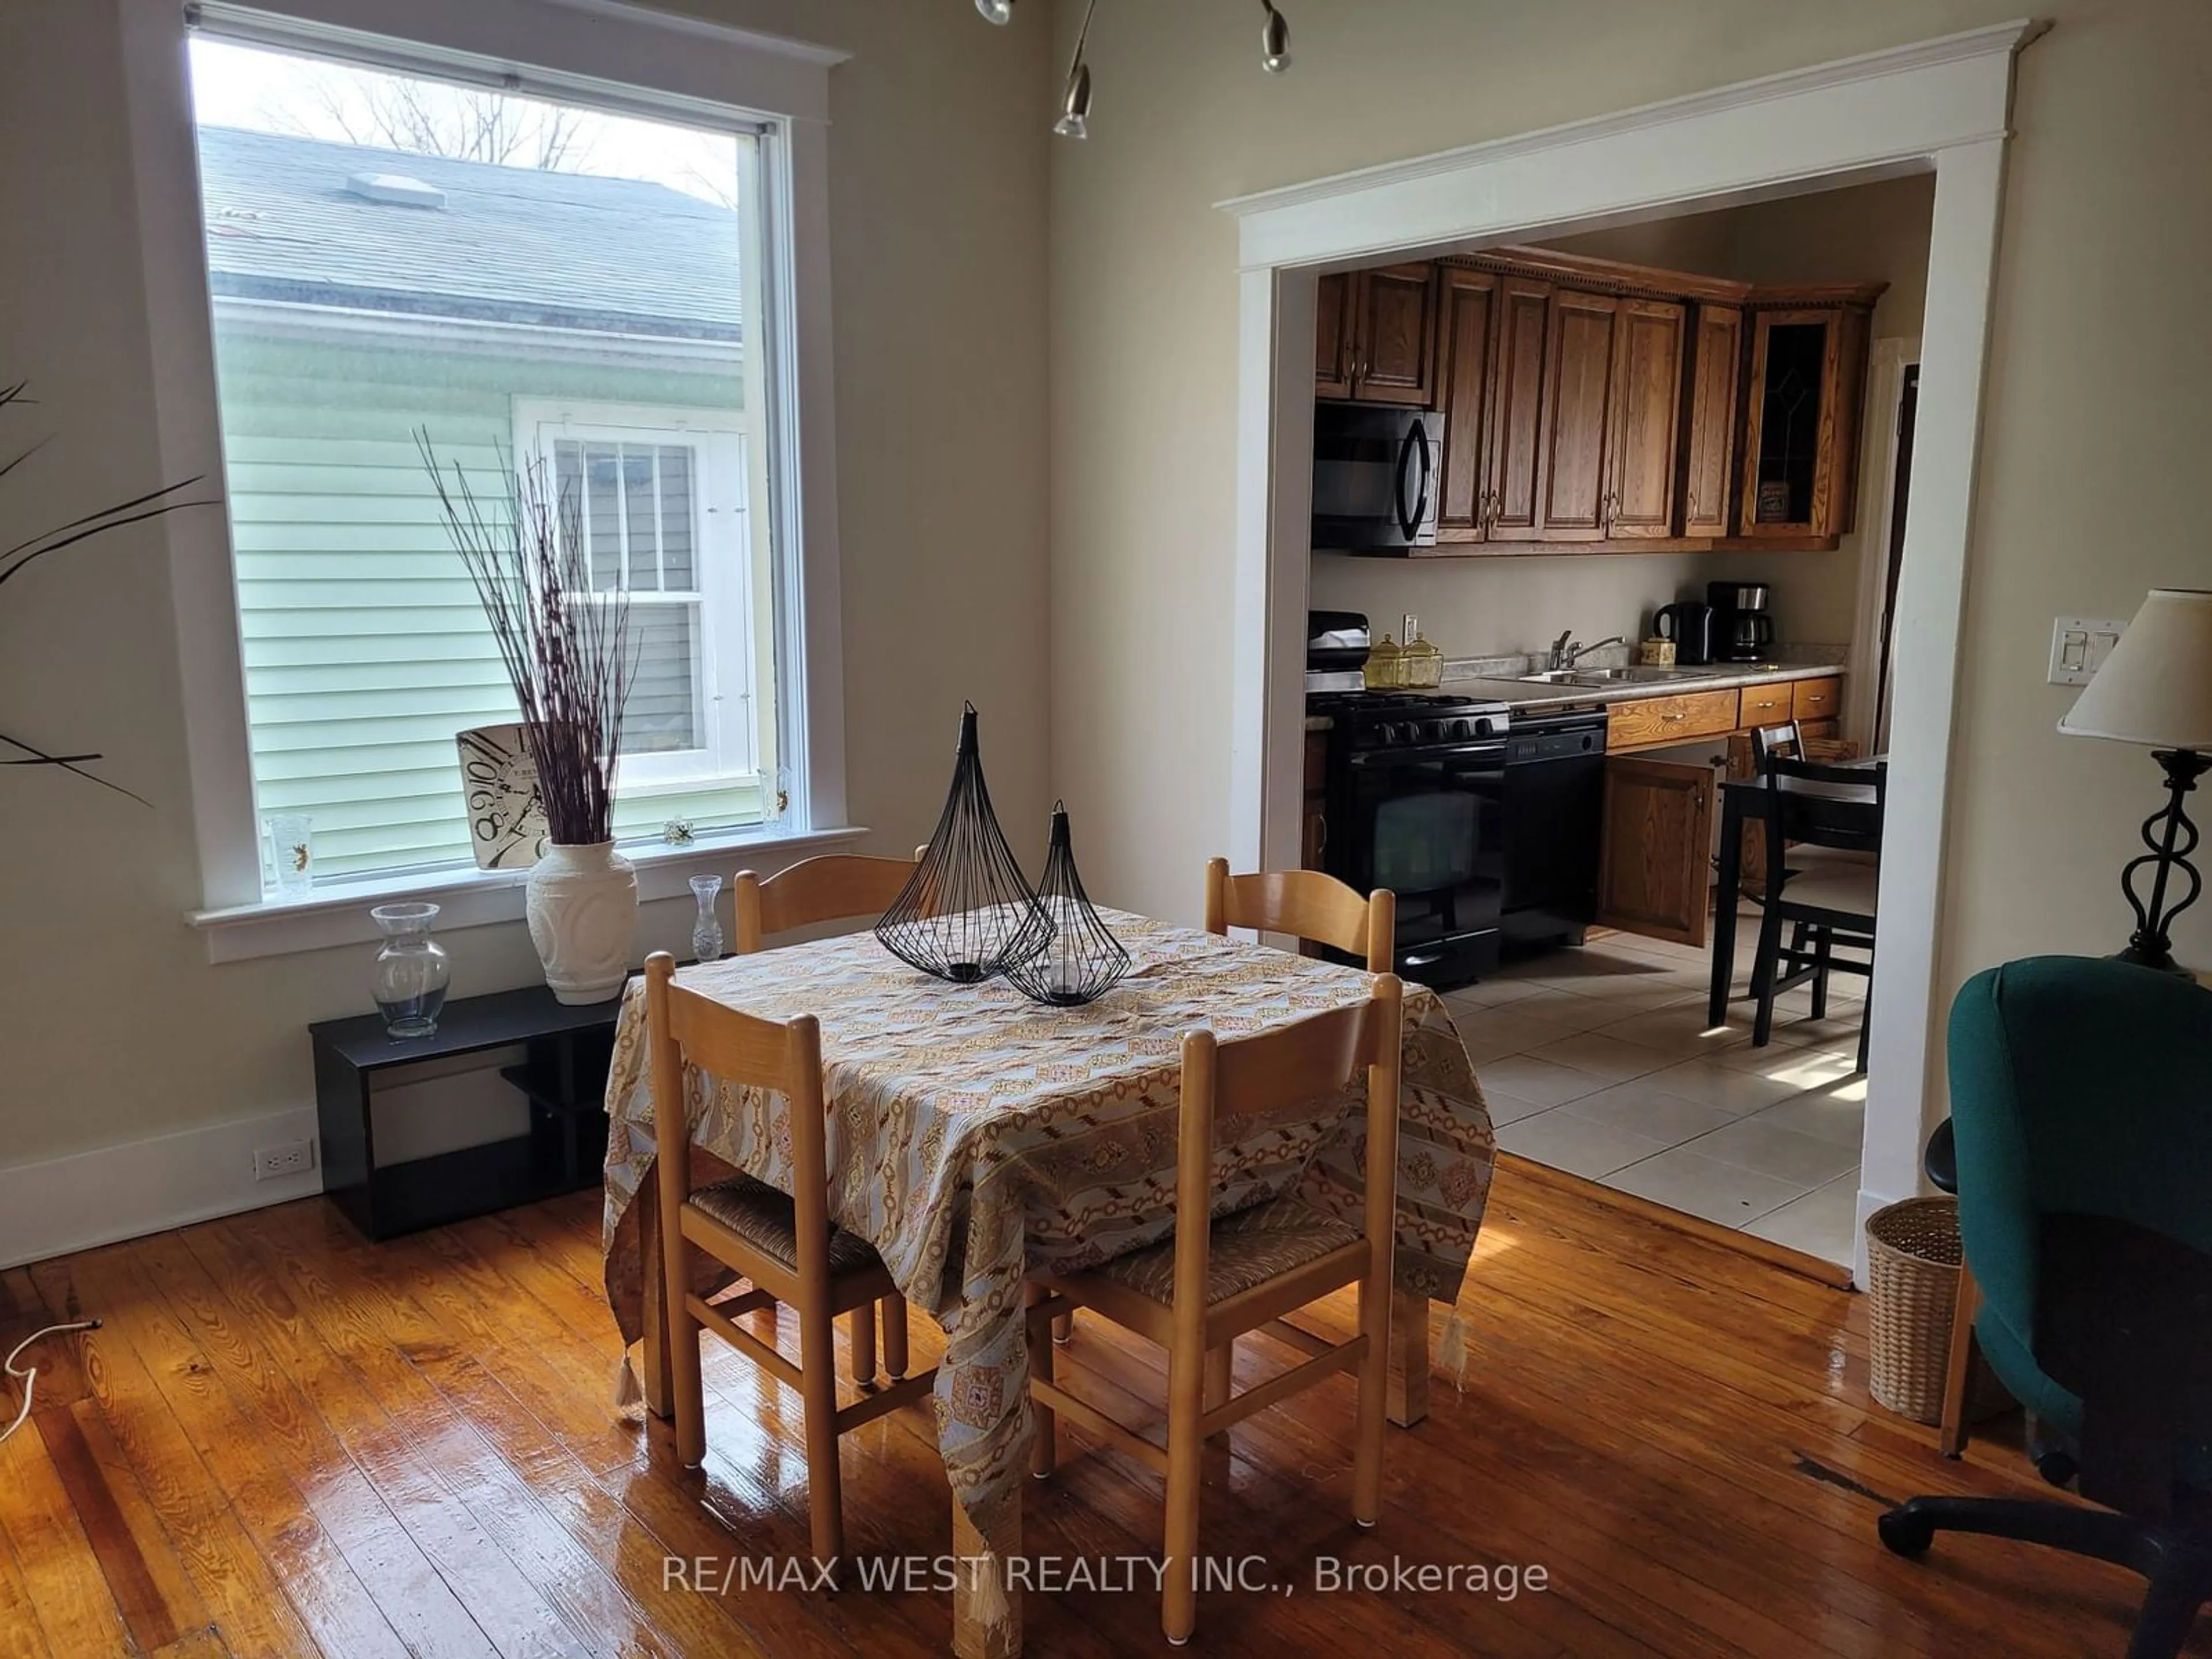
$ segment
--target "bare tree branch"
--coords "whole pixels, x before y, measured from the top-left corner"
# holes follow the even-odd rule
[[[300,136],[453,159],[551,170],[579,165],[587,155],[590,140],[580,112],[493,91],[398,77],[352,78],[317,76],[295,94],[271,98],[264,104],[263,116],[277,129]]]

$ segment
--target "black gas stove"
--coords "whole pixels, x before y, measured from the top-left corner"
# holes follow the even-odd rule
[[[1307,711],[1331,720],[1327,743],[1325,868],[1362,891],[1387,887],[1397,896],[1396,969],[1407,976],[1437,987],[1463,983],[1493,968],[1507,939],[1578,939],[1593,915],[1607,720],[1601,706],[1549,707],[1516,712],[1507,704],[1439,691],[1344,691],[1310,693]]]
[[[1437,692],[1359,690],[1308,694],[1305,705],[1310,714],[1325,715],[1359,748],[1393,747],[1504,738],[1513,721],[1509,704]]]

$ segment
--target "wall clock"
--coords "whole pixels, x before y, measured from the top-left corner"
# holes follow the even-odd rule
[[[487,869],[526,869],[536,863],[550,840],[550,829],[543,805],[536,765],[523,739],[523,726],[519,723],[468,729],[456,734],[472,850],[478,867]]]

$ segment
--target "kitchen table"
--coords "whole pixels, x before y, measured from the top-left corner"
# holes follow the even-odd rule
[[[1721,785],[1723,807],[1708,1009],[1708,1025],[1717,1027],[1723,1024],[1732,987],[1735,937],[1741,880],[1742,836],[1746,823],[1765,821],[1768,802],[1767,783],[1763,777],[1724,780]],[[1876,786],[1871,779],[1864,786],[1784,777],[1781,786],[1787,791],[1873,806],[1876,800]],[[1879,755],[1829,763],[1837,765],[1873,769],[1886,763],[1887,757]]]
[[[937,1433],[954,1497],[956,1553],[1019,1553],[1019,1497],[1030,1433],[1023,1316],[1025,1273],[1036,1266],[1074,1271],[1157,1242],[1172,1231],[1181,1036],[1203,1024],[1226,1039],[1261,1031],[1364,999],[1372,981],[1364,972],[1111,910],[1104,914],[1133,956],[1131,975],[1094,1004],[1070,1010],[1036,1006],[1003,981],[953,987],[915,972],[863,933],[684,969],[690,987],[761,1018],[817,1015],[822,1031],[832,1220],[872,1243],[909,1304],[937,1319],[947,1340],[933,1397]],[[1482,1216],[1495,1157],[1490,1121],[1465,1051],[1439,999],[1424,988],[1407,988],[1394,1304],[1404,1311],[1392,1348],[1426,1380],[1426,1301],[1455,1302]],[[608,1296],[625,1343],[645,1340],[647,1404],[668,1414],[659,1276],[649,1258],[654,1140],[641,982],[627,992],[611,1073],[604,1237]],[[1237,1206],[1288,1194],[1358,1223],[1364,1121],[1356,1088],[1309,1113],[1268,1120],[1223,1152],[1222,1201]],[[779,1127],[781,1097],[701,1077],[688,1090],[696,1182],[740,1172],[788,1187],[788,1134]],[[981,1591],[969,1577],[955,1597],[956,1650],[966,1655],[1009,1655],[1019,1647],[1019,1597],[997,1607],[999,1574]]]

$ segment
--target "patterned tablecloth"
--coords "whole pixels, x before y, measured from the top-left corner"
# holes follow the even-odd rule
[[[1367,973],[1135,916],[1105,913],[1135,961],[1132,975],[1094,1004],[1069,1011],[1036,1006],[1002,982],[956,988],[915,973],[863,933],[682,969],[683,982],[758,1017],[818,1016],[822,1028],[833,1220],[873,1244],[906,1298],[936,1318],[948,1340],[933,1397],[939,1443],[954,1492],[985,1535],[1026,1468],[1029,1436],[1023,1310],[1027,1267],[1079,1268],[1157,1242],[1172,1231],[1181,1036],[1204,1025],[1224,1038],[1261,1031],[1364,999],[1372,981]],[[1449,1303],[1455,1299],[1482,1217],[1495,1158],[1491,1123],[1464,1049],[1438,998],[1409,985],[1406,1010],[1397,1226],[1396,1286]],[[1365,1122],[1356,1089],[1319,1115],[1266,1119],[1225,1153],[1218,1212],[1296,1190],[1303,1200],[1358,1224]],[[641,1334],[643,1273],[634,1197],[651,1178],[654,1142],[642,981],[625,995],[610,1081],[604,1240],[609,1300],[627,1342]],[[696,1183],[739,1170],[788,1191],[790,1139],[781,1097],[696,1076],[688,1079]]]

